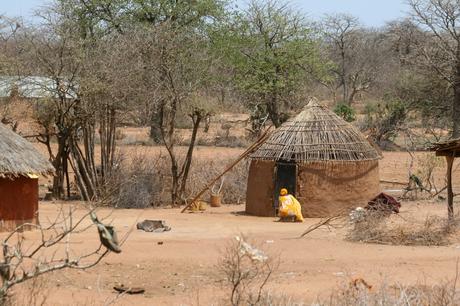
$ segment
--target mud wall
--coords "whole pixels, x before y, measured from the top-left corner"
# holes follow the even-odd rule
[[[246,213],[257,216],[275,216],[275,212],[273,206],[274,182],[274,171],[275,163],[270,161],[261,161],[253,160],[250,165],[247,188],[246,199]]]
[[[0,231],[9,231],[24,223],[30,223],[37,224],[38,220],[38,179],[32,179],[24,177],[13,178],[15,179],[0,178]]]
[[[319,162],[304,164],[299,164],[298,168],[297,191],[297,197],[302,206],[302,212],[303,216],[308,218],[325,217],[336,214],[346,209],[364,205],[380,191],[378,161],[364,161],[362,162]]]

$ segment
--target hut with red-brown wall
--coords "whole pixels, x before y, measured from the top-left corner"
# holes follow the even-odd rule
[[[0,231],[10,231],[24,224],[38,224],[38,180],[39,176],[52,174],[54,170],[50,162],[37,151],[32,144],[0,123]]]
[[[258,149],[250,155],[251,161],[249,172],[246,199],[246,213],[258,216],[274,216],[276,212],[278,196],[281,188],[287,188],[289,192],[297,197],[302,207],[302,213],[304,217],[326,217],[341,213],[350,208],[364,205],[380,192],[379,175],[379,165],[380,153],[365,137],[358,129],[315,100],[311,100],[301,113],[286,122],[272,133]]]

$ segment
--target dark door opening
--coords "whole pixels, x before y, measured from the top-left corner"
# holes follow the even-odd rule
[[[275,168],[275,176],[274,203],[274,207],[277,213],[278,207],[278,199],[281,188],[285,188],[288,190],[289,194],[296,195],[297,177],[297,165],[293,162],[277,162]]]

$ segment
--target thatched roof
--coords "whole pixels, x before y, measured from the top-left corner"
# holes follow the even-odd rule
[[[460,138],[455,138],[457,139],[451,139],[446,141],[440,142],[434,144],[430,147],[428,149],[432,151],[435,151],[437,155],[442,156],[447,156],[460,157]]]
[[[338,116],[333,112],[312,99],[300,114],[284,123],[282,126],[275,130],[259,149],[252,154],[250,158],[257,159],[283,161],[307,162],[316,161],[356,161],[375,160],[380,158],[380,154],[369,142],[358,129]]]
[[[32,144],[0,123],[0,177],[8,177],[27,176],[32,174],[37,175],[45,175],[53,173],[54,169],[50,162],[37,151]]]

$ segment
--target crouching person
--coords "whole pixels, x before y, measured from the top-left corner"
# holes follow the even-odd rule
[[[301,206],[297,199],[293,196],[289,194],[287,189],[283,188],[280,192],[279,201],[279,213],[280,221],[285,221],[291,219],[291,218],[298,222],[303,222],[303,217],[301,211]]]

